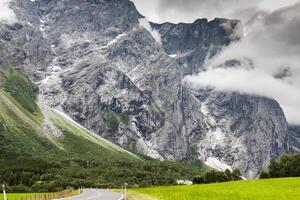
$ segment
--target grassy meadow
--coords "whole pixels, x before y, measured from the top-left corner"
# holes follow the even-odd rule
[[[47,200],[59,198],[64,197],[69,197],[73,196],[78,195],[81,193],[81,190],[65,190],[65,191],[53,193],[8,193],[7,195],[7,199],[10,200]],[[3,200],[4,198],[3,194],[1,192],[0,194],[0,200]]]
[[[157,187],[149,188],[133,189],[129,190],[129,200],[300,200],[300,178],[283,178],[281,179],[269,179],[249,181],[241,181],[224,183],[210,184],[201,185],[183,186]]]

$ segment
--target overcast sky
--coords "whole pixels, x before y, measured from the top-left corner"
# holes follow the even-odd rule
[[[265,10],[273,11],[284,6],[291,5],[297,2],[297,0],[132,0],[135,4],[139,11],[151,21],[158,22],[192,22],[198,18],[207,18],[212,19],[216,17],[237,18],[243,17],[238,15],[242,12],[250,9]]]

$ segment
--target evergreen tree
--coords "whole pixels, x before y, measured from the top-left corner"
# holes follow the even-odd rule
[[[238,169],[234,169],[232,172],[232,179],[236,181],[237,180],[241,180],[241,175],[242,177],[240,170]]]

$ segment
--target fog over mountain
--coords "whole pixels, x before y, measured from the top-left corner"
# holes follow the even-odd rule
[[[253,1],[235,0],[225,1],[221,0],[205,1],[191,0],[187,1],[177,0],[156,0],[156,10],[147,16],[151,18],[161,20],[166,18],[173,21],[191,21],[197,17],[206,17],[210,18],[219,17],[226,17],[240,19],[243,27],[236,30],[236,35],[240,36],[241,40],[232,44],[212,59],[208,60],[205,64],[207,71],[198,75],[186,77],[185,81],[191,81],[194,87],[213,86],[218,90],[233,91],[270,97],[276,99],[280,103],[290,124],[300,124],[300,102],[300,69],[299,65],[300,61],[300,37],[299,33],[300,29],[300,6],[299,1],[263,1],[259,0]],[[222,69],[214,69],[227,61],[235,59],[241,61],[238,68]],[[137,3],[143,11],[142,3],[137,0]]]
[[[277,99],[284,110],[289,122],[293,124],[300,124],[300,115],[298,111],[300,110],[300,69],[299,65],[300,61],[300,37],[299,33],[300,29],[300,3],[292,6],[280,9],[259,18],[253,23],[246,34],[242,36],[241,40],[227,47],[218,55],[206,63],[207,71],[199,74],[198,76],[188,77],[186,78],[198,86],[207,85],[215,86],[218,89],[222,90],[239,91],[243,93],[248,93],[266,96]],[[217,68],[227,61],[235,59],[240,60],[239,67],[223,69]]]
[[[0,21],[5,21],[9,23],[11,23],[15,21],[16,20],[14,12],[9,8],[9,4],[10,0],[0,0]]]
[[[167,21],[175,23],[186,22],[192,22],[199,18],[207,18],[211,20],[217,17],[230,18],[236,18],[246,20],[250,19],[254,15],[258,12],[266,12],[273,11],[286,6],[294,4],[299,0],[255,0],[251,1],[243,0],[179,0],[154,0],[150,1],[138,0],[132,0],[136,5],[140,12],[152,21],[158,22],[162,23]]]

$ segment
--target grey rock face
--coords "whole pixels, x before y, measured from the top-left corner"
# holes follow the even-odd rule
[[[201,136],[200,140],[197,144],[198,148],[199,158],[210,163],[216,158],[222,162],[234,168],[239,168],[244,175],[249,178],[255,178],[262,168],[266,168],[272,158],[277,158],[283,154],[288,152],[288,148],[287,123],[282,110],[276,101],[261,97],[241,95],[234,93],[222,93],[211,90],[194,91],[195,96],[198,100],[201,106],[201,110],[205,115],[204,119],[209,127],[209,131]],[[215,163],[219,167],[223,167]]]
[[[195,90],[182,81],[185,75],[194,73],[202,70],[204,61],[235,39],[232,31],[240,22],[233,20],[217,19],[213,21],[198,20],[192,24],[151,24],[162,36],[163,45],[161,47],[146,29],[140,26],[139,21],[141,17],[130,0],[36,0],[35,2],[19,0],[14,0],[12,6],[20,21],[22,29],[8,31],[12,36],[3,33],[8,30],[6,25],[1,25],[0,41],[11,48],[15,48],[11,38],[21,38],[29,32],[35,35],[19,47],[29,55],[39,55],[26,62],[27,56],[22,57],[17,65],[22,66],[32,79],[38,81],[43,99],[49,106],[63,111],[87,128],[132,150],[160,159],[191,161],[199,159],[214,167],[221,169],[238,167],[246,178],[255,178],[261,169],[266,167],[271,158],[277,158],[288,150],[288,132],[287,123],[280,107],[274,100],[254,96],[217,92],[211,89]],[[179,54],[175,58],[170,54]],[[28,29],[24,28],[27,23]]]
[[[290,132],[289,137],[290,153],[299,154],[300,152],[300,126],[291,125],[290,127],[289,125],[289,134]]]
[[[37,30],[27,24],[17,23],[13,25],[8,25],[0,24],[0,65],[2,68],[6,68],[10,67],[24,69],[26,73],[32,75],[32,79],[38,79],[39,75],[38,71],[44,71],[46,67],[49,63],[51,59],[51,53],[50,46],[43,37],[41,33]]]
[[[236,20],[230,20],[218,18],[212,21],[208,21],[207,19],[199,19],[192,23],[187,23],[171,24],[173,23],[156,24],[152,23],[152,27],[157,30],[158,30],[161,35],[162,39],[163,47],[168,54],[175,58],[177,62],[181,65],[186,75],[187,74],[191,74],[199,72],[203,67],[205,60],[210,58],[213,56],[225,46],[229,45],[233,41],[239,39],[235,32],[240,27],[240,21]]]

